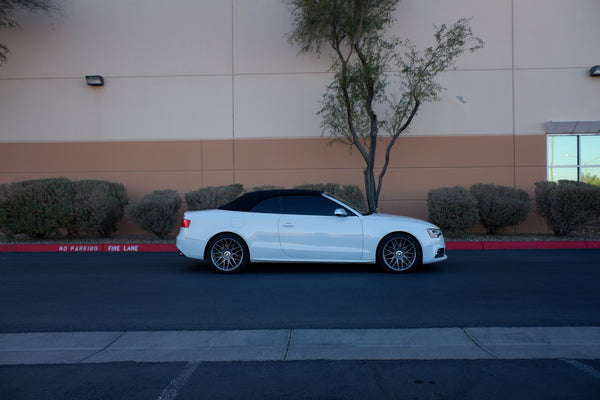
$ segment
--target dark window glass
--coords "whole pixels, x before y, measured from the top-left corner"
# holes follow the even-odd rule
[[[268,213],[281,214],[281,205],[280,196],[275,196],[277,197],[272,197],[264,200],[252,208],[251,212],[262,213]]]
[[[321,216],[334,216],[335,209],[340,208],[345,208],[338,204],[330,200],[320,196],[282,196],[282,214],[314,215]],[[346,210],[349,216],[354,214],[347,210]]]

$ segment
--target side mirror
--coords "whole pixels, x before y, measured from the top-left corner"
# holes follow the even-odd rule
[[[347,217],[348,215],[345,209],[341,208],[336,208],[334,212],[334,215],[338,217]]]

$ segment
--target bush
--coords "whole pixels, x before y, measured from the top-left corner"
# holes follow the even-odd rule
[[[60,235],[61,231],[67,230],[70,232],[73,220],[70,209],[74,199],[74,190],[72,182],[65,178],[49,178],[16,182],[9,185],[3,185],[0,196],[0,227],[9,237],[19,234],[24,234],[37,238],[43,238],[53,235]]]
[[[558,183],[545,181],[536,183],[536,190],[535,188],[537,212],[544,217],[556,236],[560,236],[567,235],[579,229],[584,228],[588,225],[596,224],[600,219],[600,187],[581,182],[561,180]]]
[[[8,185],[6,184],[0,184],[0,232],[7,233],[8,215],[7,204],[9,192]]]
[[[233,184],[228,186],[218,186],[202,188],[196,191],[185,193],[185,199],[188,206],[189,210],[194,210],[215,209],[231,201],[240,196],[243,190],[243,185],[239,184]]]
[[[264,185],[262,186],[256,186],[252,188],[252,191],[258,191],[273,190],[284,189],[283,187],[274,185]]]
[[[359,211],[364,211],[367,209],[365,197],[359,187],[355,185],[341,185],[333,183],[329,183],[325,184],[307,184],[296,186],[293,189],[313,190],[324,191],[345,201],[354,208]]]
[[[107,237],[117,230],[117,225],[124,215],[124,208],[128,203],[128,197],[124,185],[117,183],[99,180],[82,180],[74,183],[75,189],[75,200],[73,206],[73,214],[76,219],[77,231],[96,234]]]
[[[178,212],[182,202],[180,197],[175,190],[158,190],[146,195],[140,200],[129,205],[125,209],[125,213],[127,218],[141,228],[154,234],[162,239],[166,239],[176,226],[178,222]]]
[[[443,231],[461,233],[465,233],[478,225],[480,219],[477,204],[477,200],[466,188],[459,186],[453,187],[444,187],[428,191],[428,198],[427,202],[429,211],[429,221],[440,227]]]
[[[487,233],[494,234],[508,227],[517,225],[525,221],[531,209],[531,201],[529,196],[524,190],[503,186],[498,186],[491,184],[476,184],[470,187],[471,194],[473,194],[477,200],[481,224],[486,228]]]

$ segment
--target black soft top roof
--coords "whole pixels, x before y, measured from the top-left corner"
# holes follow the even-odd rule
[[[218,208],[222,210],[241,211],[248,212],[258,204],[264,200],[272,197],[279,196],[304,195],[311,196],[319,196],[324,192],[315,190],[285,189],[280,189],[276,190],[271,190],[257,191],[244,194],[236,199],[227,204]]]

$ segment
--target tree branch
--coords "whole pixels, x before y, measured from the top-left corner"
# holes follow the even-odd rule
[[[393,135],[391,140],[386,149],[384,166],[381,171],[378,178],[378,182],[376,190],[376,198],[378,202],[380,193],[383,181],[383,178],[386,172],[389,165],[390,157],[391,150],[399,136],[407,129],[416,115],[421,103],[418,98],[414,98],[415,104],[409,116],[405,122]]]

